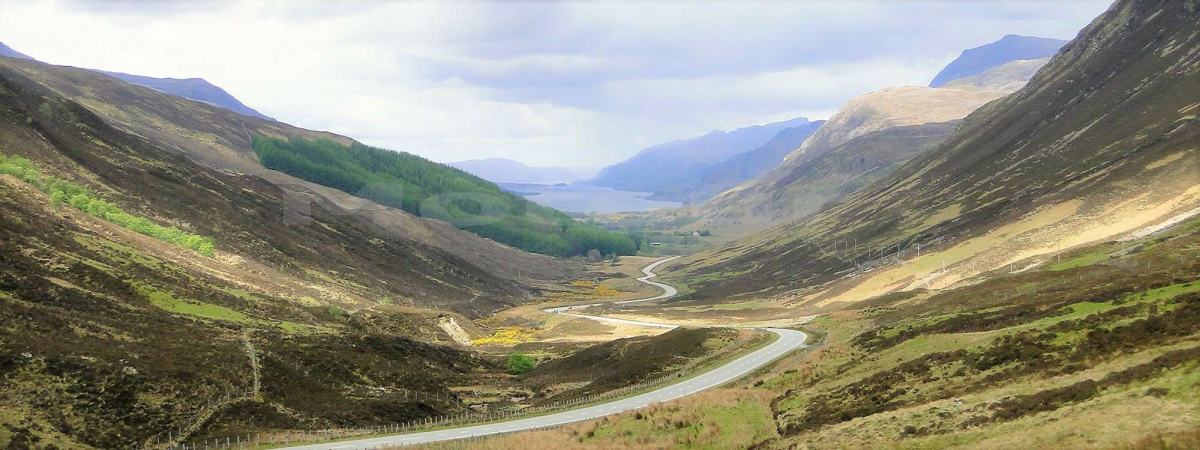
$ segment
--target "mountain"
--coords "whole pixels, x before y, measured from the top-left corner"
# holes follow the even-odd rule
[[[781,163],[786,155],[790,153],[823,125],[825,121],[814,121],[802,125],[781,130],[774,138],[756,149],[730,157],[679,178],[672,178],[673,182],[655,192],[654,198],[671,199],[688,203],[697,203],[702,202],[726,190],[766,173]]]
[[[1013,35],[1006,35],[999,40],[982,46],[965,50],[958,57],[939,72],[930,83],[928,87],[941,87],[954,80],[980,74],[987,70],[1013,61],[1022,60],[1038,59],[1053,56],[1067,41],[1055,39]]]
[[[671,189],[676,180],[689,178],[699,174],[712,164],[755,149],[765,144],[785,129],[803,126],[810,122],[804,117],[786,121],[741,128],[730,132],[714,131],[699,137],[658,145],[644,149],[628,160],[602,169],[598,175],[586,183],[621,190],[644,192],[659,192]],[[673,200],[665,197],[655,197],[656,199]]]
[[[204,80],[199,78],[178,79],[174,78],[157,78],[116,72],[100,71],[100,72],[120,79],[129,83],[154,89],[167,94],[207,103],[216,106],[244,115],[269,120],[275,120],[245,105],[223,89]]]
[[[15,50],[1,42],[0,43],[0,57],[8,57],[12,58],[32,60],[33,58],[26,55]]]
[[[783,161],[761,176],[719,194],[702,204],[690,209],[689,214],[699,218],[685,228],[695,231],[709,230],[725,236],[746,235],[771,226],[800,219],[849,194],[947,137],[952,123],[984,104],[1005,95],[1005,91],[968,88],[932,88],[912,86],[886,89],[852,99],[801,144],[787,154]],[[896,128],[905,129],[885,132]]]
[[[515,160],[500,158],[489,158],[485,159],[476,159],[447,163],[447,165],[460,169],[495,183],[516,183],[547,184],[568,183],[589,178],[596,174],[597,169],[584,167],[532,167]]]
[[[198,78],[179,79],[171,78],[159,78],[96,70],[98,72],[121,79],[129,83],[154,89],[167,94],[206,103],[236,112],[243,115],[269,120],[275,120],[245,105],[220,87]],[[16,51],[0,42],[0,56],[31,60],[35,59]]]
[[[355,145],[349,138],[247,116],[204,103],[185,100],[89,70],[50,65],[30,60],[0,58],[0,293],[0,392],[0,423],[10,447],[53,446],[60,448],[163,448],[182,439],[232,435],[250,429],[322,428],[412,420],[467,410],[448,387],[478,383],[481,378],[503,376],[500,364],[457,348],[443,321],[463,322],[540,296],[541,289],[580,276],[579,262],[523,252],[450,226],[262,167],[251,141],[256,137]],[[415,162],[418,173],[433,173],[434,162]],[[450,167],[438,166],[460,178],[471,177]]]
[[[881,179],[808,218],[732,243],[722,249],[683,260],[672,276],[714,280],[691,286],[699,297],[780,296],[813,307],[859,301],[890,292],[964,285],[982,275],[1014,264],[1037,264],[1046,254],[1131,235],[1179,221],[1200,210],[1200,122],[1197,118],[1200,96],[1200,59],[1194,49],[1200,48],[1200,35],[1195,32],[1197,9],[1181,2],[1119,2],[1088,26],[1045,65],[1025,87],[968,115],[950,137],[937,147],[920,154]]]
[[[979,74],[955,79],[947,83],[942,87],[951,88],[969,88],[999,90],[1011,92],[1017,90],[1030,80],[1035,73],[1049,61],[1049,57],[1044,58],[1012,61],[989,69]]]

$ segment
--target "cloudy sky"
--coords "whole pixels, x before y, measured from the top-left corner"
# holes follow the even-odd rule
[[[961,51],[1014,33],[1068,39],[1108,6],[1109,1],[783,2],[534,2],[530,3],[416,2],[187,2],[112,1],[0,2],[0,41],[45,62],[162,77],[202,77],[222,87],[253,108],[290,124],[344,134],[374,145],[416,153],[438,161],[504,156],[535,165],[604,165],[624,159],[646,146],[703,133],[795,117],[825,118],[852,96],[889,86],[923,84]]]

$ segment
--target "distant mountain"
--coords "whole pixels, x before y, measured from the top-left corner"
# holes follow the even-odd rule
[[[956,79],[947,83],[941,87],[952,88],[966,88],[989,89],[1008,91],[1015,91],[1027,83],[1039,69],[1051,59],[1047,57],[1045,58],[1013,61],[987,70],[980,74]]]
[[[1115,240],[1181,220],[1200,208],[1200,121],[1196,120],[1200,101],[1200,64],[1195,51],[1200,45],[1196,24],[1200,12],[1185,2],[1121,0],[1083,30],[1018,91],[977,109],[941,144],[918,155],[879,180],[800,221],[785,224],[714,251],[679,260],[669,277],[712,280],[688,285],[698,297],[731,298],[740,296],[793,298],[800,308],[859,301],[895,291],[944,288],[973,283],[983,274],[1046,261],[1046,255],[1087,244]]]
[[[966,88],[935,88],[908,86],[881,90],[852,99],[784,159],[758,178],[723,192],[693,209],[700,218],[688,226],[696,230],[707,229],[726,236],[749,234],[771,226],[796,220],[814,213],[829,202],[837,201],[948,137],[953,127],[944,123],[960,119],[984,104],[1005,95],[1007,91]],[[886,131],[902,127],[911,127],[936,123],[937,126],[909,128],[890,133]]]
[[[941,87],[953,80],[980,74],[987,70],[1013,61],[1022,60],[1038,59],[1053,56],[1067,41],[1055,39],[1014,35],[1006,35],[998,41],[978,47],[964,50],[960,56],[940,71],[929,84],[930,87]]]
[[[33,60],[33,58],[26,55],[15,50],[1,42],[0,43],[0,57],[7,57],[21,59]]]
[[[177,79],[173,78],[158,78],[115,72],[96,70],[94,71],[115,77],[129,83],[153,89],[173,96],[185,98],[206,103],[248,116],[270,120],[274,119],[260,113],[244,104],[223,89],[200,78]],[[0,43],[0,56],[31,60],[35,59]]]
[[[821,120],[782,130],[771,140],[754,150],[736,155],[711,165],[687,177],[675,181],[655,194],[653,198],[695,203],[702,202],[726,190],[763,175],[780,164],[788,154],[794,150],[826,122]]]
[[[699,137],[662,144],[644,149],[628,160],[605,168],[593,179],[586,183],[623,190],[656,193],[674,189],[673,185],[679,180],[694,177],[713,164],[760,147],[772,139],[782,130],[805,125],[810,122],[804,118],[797,118],[792,120],[742,128],[730,132],[714,131]]]
[[[97,71],[118,78],[129,83],[157,90],[164,93],[206,103],[248,116],[270,120],[274,119],[260,113],[244,104],[223,89],[203,79],[197,78],[178,79],[174,78],[158,78],[115,72]]]
[[[496,183],[519,183],[542,184],[568,183],[589,178],[595,175],[598,169],[593,167],[539,167],[529,166],[515,160],[500,158],[486,158],[447,163],[447,165],[463,170],[486,180]]]

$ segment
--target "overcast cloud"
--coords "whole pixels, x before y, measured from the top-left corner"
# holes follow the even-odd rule
[[[1074,2],[732,2],[402,3],[194,2],[0,2],[0,41],[45,62],[162,77],[201,77],[221,86],[248,105],[282,121],[308,128],[335,131],[374,145],[416,153],[438,161],[504,156],[535,165],[604,165],[624,159],[643,147],[707,132],[796,117],[825,118],[851,97],[889,86],[925,84],[962,50],[1016,34],[1068,39],[1108,6],[1108,1],[1081,0]]]

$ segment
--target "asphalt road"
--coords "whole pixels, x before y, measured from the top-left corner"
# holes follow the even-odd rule
[[[589,420],[680,398],[736,380],[773,361],[797,349],[804,348],[807,336],[800,331],[774,328],[763,329],[780,337],[770,344],[717,368],[675,384],[635,396],[557,413],[488,424],[331,443],[316,444],[289,448],[306,450],[345,449],[371,449],[395,446],[420,444],[523,431]],[[622,302],[627,303],[665,299],[675,295],[676,290],[670,286],[648,280],[656,275],[651,270],[672,258],[656,261],[642,270],[645,276],[638,280],[662,287],[665,293],[656,297]],[[609,318],[570,314],[596,320]],[[645,322],[650,325],[675,327],[674,325]],[[567,310],[549,311],[567,315]]]

